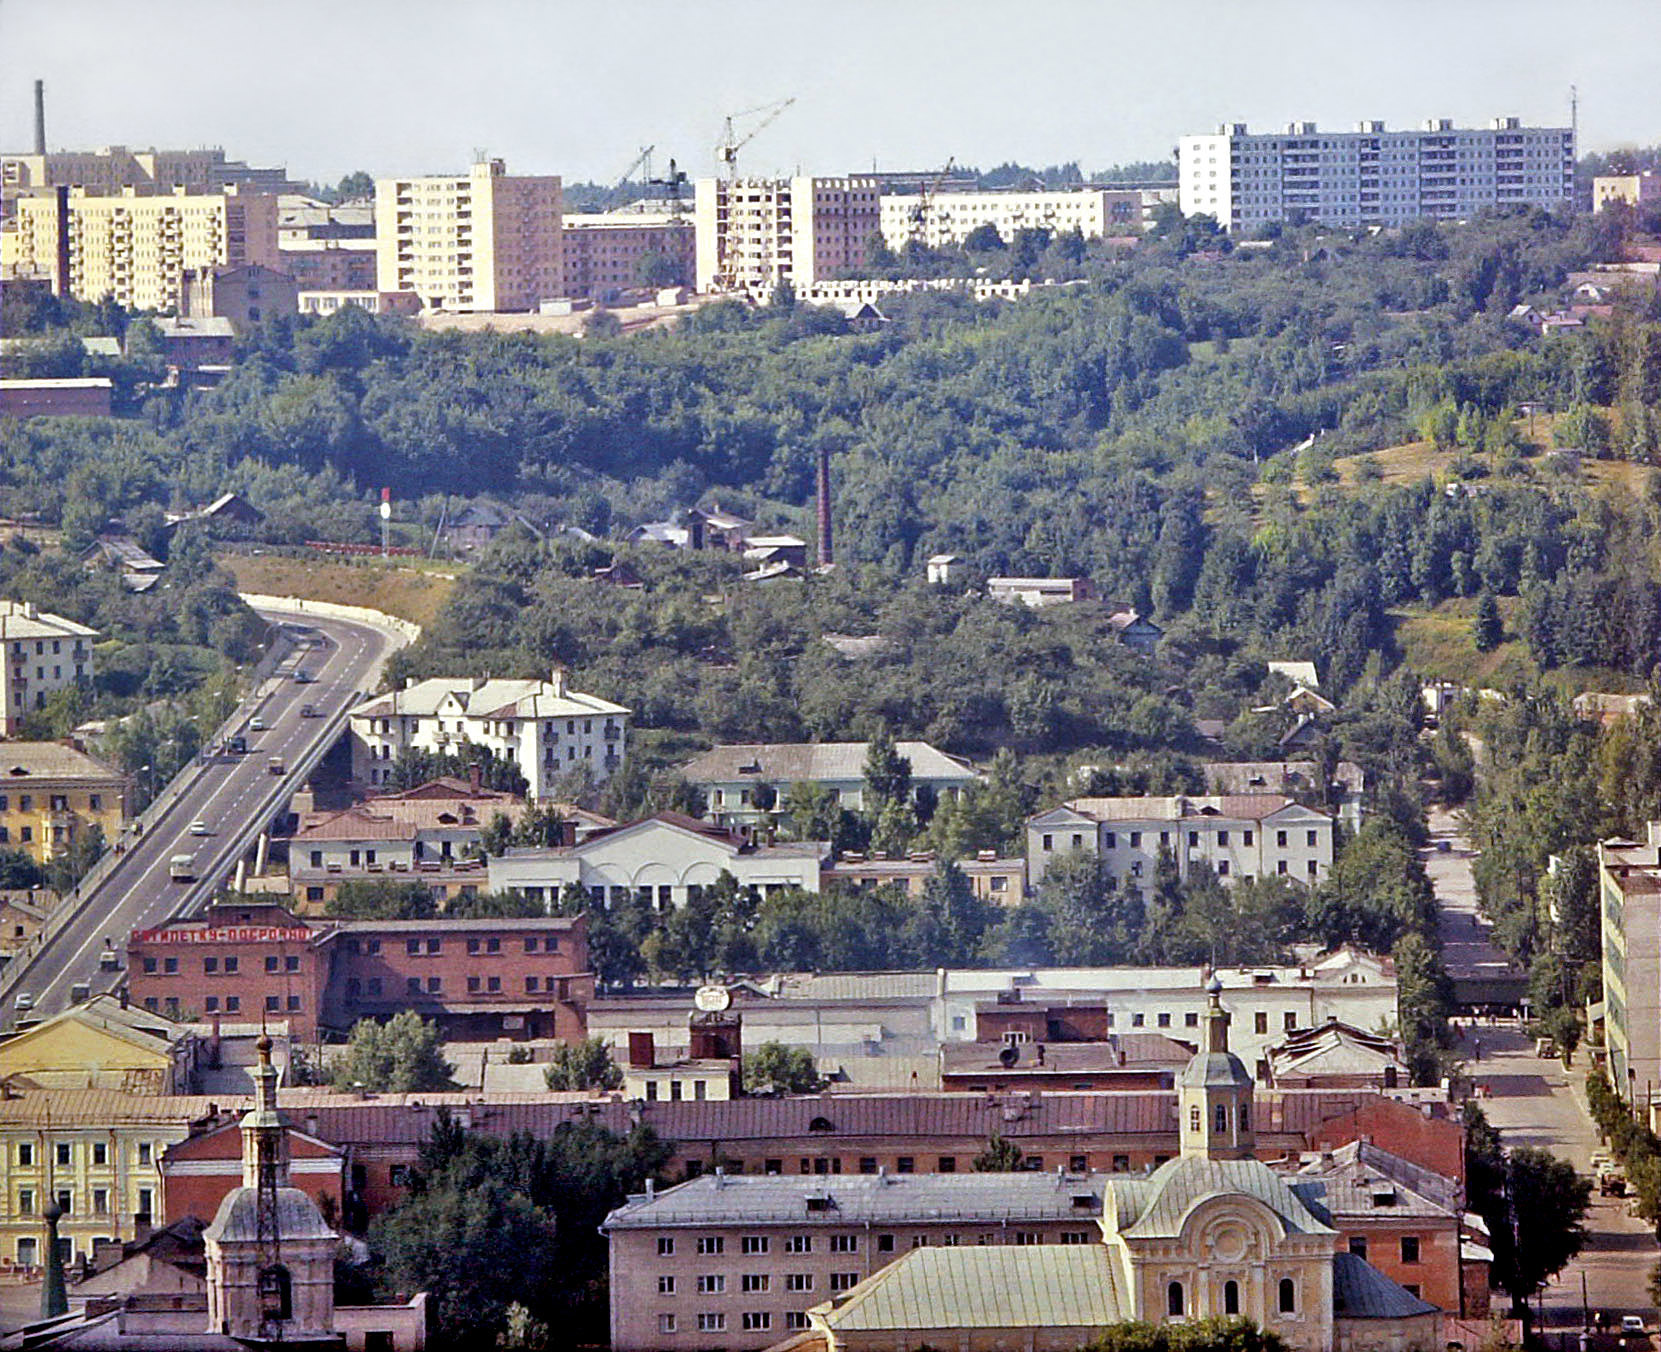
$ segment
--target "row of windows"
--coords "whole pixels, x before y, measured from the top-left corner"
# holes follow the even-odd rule
[[[1421,1260],[1421,1239],[1417,1236],[1399,1236],[1399,1255],[1401,1263],[1405,1265],[1418,1265]],[[1368,1239],[1364,1236],[1351,1236],[1348,1242],[1348,1248],[1350,1253],[1364,1260],[1368,1259]]]
[[[22,657],[26,655],[27,643],[15,640],[12,644],[12,656],[17,657]],[[78,656],[83,656],[85,651],[83,639],[75,639],[73,652]],[[35,640],[35,655],[44,655],[46,640]],[[62,650],[61,646],[62,640],[54,639],[50,641],[52,654],[59,654]]]
[[[782,1237],[780,1247],[789,1256],[815,1253],[816,1239],[826,1239],[826,1252],[843,1255],[859,1253],[859,1234],[833,1234],[826,1236],[799,1234]],[[1001,1234],[1007,1242],[1019,1246],[1037,1246],[1047,1242],[1040,1231],[988,1232],[978,1234],[977,1245],[988,1246],[997,1243]],[[762,1235],[741,1236],[739,1249],[744,1256],[764,1256],[771,1251],[773,1236]],[[697,1256],[720,1256],[726,1252],[726,1237],[719,1235],[697,1236],[695,1244]],[[1089,1230],[1060,1231],[1054,1242],[1072,1247],[1093,1242]],[[785,1273],[785,1290],[806,1291],[814,1289],[811,1273]],[[726,1290],[726,1275],[699,1276],[699,1293],[720,1293]],[[768,1276],[764,1274],[742,1275],[743,1292],[768,1290]],[[896,1252],[896,1234],[880,1233],[873,1235],[875,1253]],[[671,1257],[676,1254],[676,1236],[658,1236],[656,1243],[658,1257]],[[670,1274],[658,1277],[659,1294],[674,1294],[676,1278]],[[941,1247],[961,1247],[961,1237],[953,1231],[937,1237]],[[929,1247],[931,1240],[928,1234],[915,1234],[911,1241],[911,1248]]]
[[[55,1167],[71,1167],[74,1163],[76,1142],[53,1142],[52,1154]],[[96,1141],[87,1144],[89,1163],[95,1167],[108,1166],[110,1156],[109,1142]],[[37,1156],[35,1142],[18,1142],[15,1148],[16,1165],[20,1168],[35,1167]],[[136,1142],[133,1149],[134,1161],[138,1167],[148,1167],[153,1163],[154,1149],[152,1142]]]
[[[1182,1318],[1187,1312],[1187,1295],[1184,1283],[1172,1280],[1167,1287],[1167,1313],[1170,1318]],[[1295,1281],[1291,1278],[1281,1278],[1277,1285],[1277,1309],[1280,1314],[1295,1314],[1297,1310],[1297,1294]],[[1230,1316],[1239,1315],[1241,1311],[1239,1284],[1232,1279],[1223,1283],[1223,1314]]]
[[[53,794],[48,796],[48,811],[63,812],[70,810],[69,796],[65,794]],[[35,803],[31,794],[19,794],[17,798],[17,812],[31,812]],[[94,793],[88,796],[88,810],[101,811],[103,807],[102,794]],[[0,813],[11,811],[9,795],[0,792]]]
[[[436,936],[408,938],[404,949],[407,956],[437,956],[443,952],[443,939]],[[560,951],[560,940],[557,934],[523,936],[521,950],[525,953],[556,953]],[[486,937],[470,936],[465,942],[468,955],[495,954],[502,951],[501,937]],[[373,956],[382,953],[382,940],[378,938],[357,939],[351,937],[345,941],[347,953]]]
[[[1143,849],[1143,836],[1152,832],[1132,831],[1126,833],[1129,849]],[[1103,833],[1103,848],[1110,850],[1119,849],[1118,832],[1108,831]],[[1214,833],[1217,847],[1228,847],[1230,842],[1230,830],[1221,828]],[[1319,848],[1319,828],[1305,831],[1306,848]],[[1284,829],[1276,831],[1276,848],[1288,848],[1290,832]],[[1187,833],[1189,848],[1200,848],[1202,832],[1192,830]],[[1241,832],[1243,846],[1252,847],[1255,843],[1255,831],[1244,828]],[[1042,838],[1042,848],[1047,852],[1055,850],[1053,833],[1045,833]],[[1071,836],[1072,848],[1084,848],[1085,833],[1075,832]],[[1161,829],[1159,833],[1159,844],[1167,848],[1171,843],[1171,831]]]
[[[202,961],[202,971],[204,975],[240,975],[240,958],[236,954],[222,957],[205,957]],[[146,956],[143,960],[143,973],[150,975],[158,974],[171,975],[180,973],[180,959],[174,955],[159,958]],[[273,974],[280,972],[297,973],[302,969],[299,955],[267,955],[264,960],[264,971]]]
[[[745,1332],[766,1331],[772,1328],[772,1316],[769,1311],[746,1312],[741,1315],[741,1327]],[[697,1332],[725,1332],[728,1327],[726,1314],[721,1312],[702,1312],[697,1315]],[[783,1325],[787,1330],[798,1331],[809,1327],[805,1312],[786,1312]],[[663,1333],[679,1332],[678,1317],[675,1313],[665,1313],[658,1316],[658,1332]]]
[[[264,1010],[268,1013],[300,1013],[304,1008],[302,996],[295,994],[284,996],[271,994],[264,997]],[[241,1000],[239,995],[205,995],[202,1006],[205,1013],[236,1013],[241,1011]],[[172,996],[161,998],[151,996],[144,999],[144,1007],[148,1012],[165,1013],[170,1017],[179,1017],[182,1008],[180,997]]]

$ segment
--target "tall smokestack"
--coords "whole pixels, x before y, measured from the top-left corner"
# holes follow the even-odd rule
[[[818,562],[821,567],[830,565],[833,561],[831,522],[830,457],[828,446],[821,446],[818,452],[816,494],[817,534],[817,552]]]
[[[41,156],[46,154],[44,81],[37,78],[34,82],[35,130],[35,154]]]

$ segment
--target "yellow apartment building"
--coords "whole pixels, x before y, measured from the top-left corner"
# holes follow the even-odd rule
[[[115,768],[67,744],[56,742],[0,742],[0,848],[19,849],[44,864],[75,847],[96,825],[106,842],[113,843],[127,817],[130,786],[125,776]]]
[[[380,292],[416,292],[425,308],[458,312],[533,311],[542,299],[563,296],[562,185],[559,176],[510,176],[502,159],[474,164],[466,175],[377,180],[375,201],[377,288]]]
[[[12,227],[0,235],[0,270],[5,276],[50,278],[57,291],[93,303],[109,296],[127,307],[146,310],[178,310],[186,272],[223,265],[280,265],[277,243],[278,197],[272,194],[249,193],[236,188],[198,193],[182,187],[167,192],[147,193],[131,187],[104,195],[77,188],[49,189],[17,198],[12,207]]]

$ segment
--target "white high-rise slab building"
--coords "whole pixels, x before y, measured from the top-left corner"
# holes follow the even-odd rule
[[[1230,232],[1247,232],[1270,222],[1316,222],[1340,226],[1397,225],[1420,218],[1461,219],[1486,208],[1525,205],[1556,208],[1573,200],[1576,147],[1573,128],[1524,127],[1516,117],[1501,117],[1484,129],[1457,128],[1447,119],[1431,120],[1420,130],[1387,130],[1383,122],[1361,122],[1353,132],[1320,131],[1314,123],[1291,123],[1283,132],[1251,133],[1243,123],[1221,125],[1214,134],[1182,136],[1179,143],[1180,206],[1185,215],[1210,214]]]

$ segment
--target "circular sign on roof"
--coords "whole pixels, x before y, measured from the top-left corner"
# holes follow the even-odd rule
[[[694,998],[695,1007],[701,1012],[712,1013],[725,1011],[731,1006],[731,993],[722,985],[705,985],[698,989]]]

